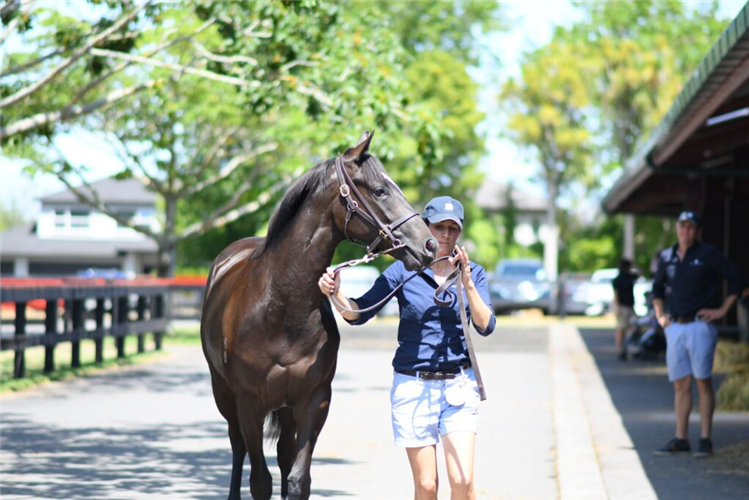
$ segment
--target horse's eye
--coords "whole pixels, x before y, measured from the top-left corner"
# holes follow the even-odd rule
[[[383,187],[376,187],[373,192],[375,196],[380,197],[386,196],[387,192]]]

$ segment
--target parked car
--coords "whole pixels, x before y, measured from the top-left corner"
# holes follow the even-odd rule
[[[587,295],[587,299],[588,307],[585,312],[586,315],[593,316],[601,315],[611,310],[614,297],[614,292],[612,284],[613,280],[618,276],[619,272],[618,268],[607,268],[597,270],[593,273],[584,293]]]
[[[576,273],[566,272],[560,274],[554,293],[553,307],[551,311],[554,314],[561,314],[563,309],[564,314],[575,315],[583,315],[589,306],[587,292],[587,288],[591,277],[590,273]]]
[[[500,262],[489,281],[490,300],[495,312],[499,313],[522,309],[539,308],[548,314],[551,303],[550,298],[550,285],[548,281],[541,261],[534,259],[508,259]]]
[[[381,273],[376,267],[372,266],[361,265],[359,266],[346,268],[340,271],[341,275],[341,291],[348,297],[354,299],[363,295],[369,290]],[[394,297],[378,312],[378,316],[398,316],[399,312],[397,301]],[[334,313],[338,313],[334,307]]]
[[[601,315],[613,309],[614,293],[612,282],[619,275],[619,270],[615,268],[606,268],[595,271],[591,277],[588,283],[580,287],[577,292],[576,302],[581,301],[587,304],[585,314],[591,316]],[[635,300],[634,309],[637,316],[644,316],[648,313],[648,308],[646,300],[646,294],[652,290],[652,283],[643,277],[639,277],[635,282],[633,291]]]

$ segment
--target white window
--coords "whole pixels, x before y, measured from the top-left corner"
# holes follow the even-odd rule
[[[67,211],[58,209],[55,212],[55,228],[63,228],[67,227]]]
[[[71,216],[70,220],[70,224],[72,228],[88,228],[90,221],[90,212],[87,210],[71,210],[70,214]]]

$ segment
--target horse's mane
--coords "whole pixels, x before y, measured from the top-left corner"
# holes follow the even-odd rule
[[[258,258],[278,241],[289,223],[293,220],[308,197],[327,188],[327,169],[335,163],[333,158],[317,165],[308,171],[291,186],[282,199],[271,217],[265,239],[254,251],[251,258]],[[359,165],[368,185],[373,185],[384,182],[385,171],[378,159],[368,154],[364,154],[359,161]]]

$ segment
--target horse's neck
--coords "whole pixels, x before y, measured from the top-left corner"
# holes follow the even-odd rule
[[[283,285],[278,292],[289,295],[313,297],[320,293],[317,284],[319,279],[331,262],[336,248],[342,239],[338,231],[333,229],[330,222],[332,218],[329,213],[321,213],[315,210],[301,210],[278,244],[275,251],[268,255],[273,280]]]

